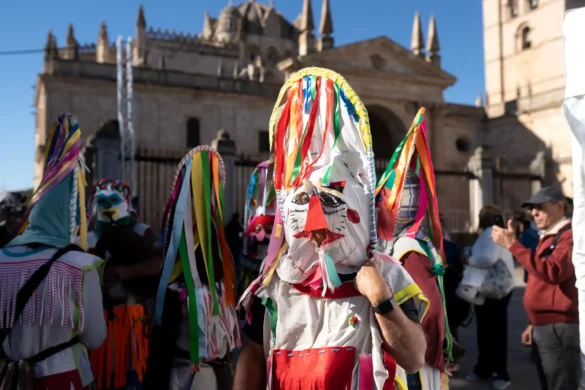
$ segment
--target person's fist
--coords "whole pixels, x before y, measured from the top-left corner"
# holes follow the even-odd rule
[[[493,226],[492,235],[492,240],[499,245],[505,248],[505,249],[509,249],[514,243],[516,239],[515,233],[512,220],[509,220],[507,229],[502,228],[498,226]]]
[[[521,336],[521,340],[523,345],[527,346],[531,346],[532,344],[532,334],[533,328],[532,330],[532,325],[529,325],[524,331]]]
[[[393,293],[389,286],[384,279],[375,264],[371,260],[361,267],[355,278],[355,283],[357,290],[371,302],[372,306],[376,306],[383,301],[393,297]]]

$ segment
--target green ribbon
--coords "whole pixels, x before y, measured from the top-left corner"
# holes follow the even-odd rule
[[[193,363],[198,363],[200,359],[199,354],[199,329],[197,311],[197,300],[192,272],[190,266],[186,241],[184,224],[183,227],[179,247],[179,252],[180,260],[184,274],[184,277],[189,299],[188,301],[189,317],[189,346],[191,361]]]
[[[340,121],[340,89],[338,85],[334,82],[334,96],[333,100],[334,104],[334,111],[333,109],[334,116],[333,120],[334,128],[334,142],[332,146],[332,150],[336,145],[341,134]],[[333,160],[328,167],[326,172],[323,177],[322,182],[324,185],[328,185],[330,182],[330,175],[332,170],[333,164]]]
[[[212,313],[214,315],[218,315],[219,313],[217,290],[214,272],[214,265],[212,245],[211,224],[212,220],[211,209],[211,184],[209,160],[209,156],[207,151],[202,151],[201,162],[202,162],[203,184],[203,190],[206,214],[207,236],[207,250],[208,256],[207,267],[209,278],[209,286],[212,297],[213,306]]]
[[[441,297],[444,314],[445,332],[445,343],[444,352],[446,356],[447,363],[453,362],[453,352],[452,354],[453,340],[452,335],[450,331],[447,313],[444,289],[443,276],[445,271],[442,265],[442,260],[439,255],[438,259],[433,255],[427,242],[418,238],[417,240],[425,252],[428,258],[433,264],[432,272],[436,275],[437,283]],[[437,266],[441,267],[442,271],[440,275],[434,272],[440,272]],[[432,261],[437,260],[439,261]]]
[[[277,316],[277,312],[276,308],[272,299],[268,297],[267,297],[262,300],[262,304],[264,305],[269,316],[269,322],[271,330],[272,337],[274,340],[276,336]]]
[[[380,185],[387,182],[391,174],[394,169],[395,165],[403,150],[406,142],[410,135],[414,130],[415,126],[413,126],[408,132],[397,148],[394,152],[389,162],[385,171],[379,180],[378,185]],[[422,116],[420,120],[422,121]],[[387,185],[385,186],[391,188]]]

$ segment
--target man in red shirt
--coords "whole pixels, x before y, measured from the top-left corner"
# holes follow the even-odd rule
[[[548,390],[578,389],[580,374],[579,330],[578,306],[575,271],[572,261],[573,237],[570,222],[566,217],[566,198],[560,190],[552,187],[544,187],[521,206],[530,210],[537,226],[540,230],[540,239],[535,253],[516,240],[511,220],[505,230],[494,225],[492,236],[494,241],[511,252],[529,273],[524,299],[524,305],[530,320],[530,325],[522,335],[523,344],[535,344],[542,362]]]

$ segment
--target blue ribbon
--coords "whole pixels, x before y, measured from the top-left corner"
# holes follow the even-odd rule
[[[312,98],[311,90],[312,86],[312,77],[310,76],[304,76],[303,79],[303,88],[302,90],[304,98],[304,102],[303,105],[304,109],[304,113],[309,113],[310,105]]]
[[[183,181],[179,196],[177,200],[173,222],[171,237],[165,258],[163,269],[157,292],[155,311],[155,323],[160,326],[162,322],[162,317],[168,281],[172,272],[176,258],[181,238],[182,228],[184,221],[184,217],[186,202],[189,201],[186,197],[190,183],[190,176],[192,157],[185,163],[185,173],[183,177]]]
[[[340,96],[346,106],[349,115],[357,122],[359,122],[359,117],[356,112],[356,110],[354,106],[345,94],[343,89],[340,89]]]

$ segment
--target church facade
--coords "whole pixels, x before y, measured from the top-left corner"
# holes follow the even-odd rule
[[[433,17],[429,20],[425,42],[421,17],[417,14],[414,19],[411,47],[407,49],[386,36],[339,46],[335,46],[333,18],[329,0],[320,0],[320,17],[316,21],[311,0],[299,1],[299,17],[293,21],[288,20],[271,5],[251,0],[237,5],[230,4],[215,18],[205,13],[202,33],[193,35],[171,32],[149,26],[142,6],[138,11],[132,57],[134,72],[134,116],[137,147],[184,152],[199,144],[209,144],[220,129],[228,133],[237,146],[238,153],[253,156],[266,156],[269,148],[267,125],[280,87],[291,73],[308,66],[326,67],[341,73],[353,87],[367,107],[371,123],[375,155],[383,161],[389,157],[405,134],[418,108],[427,107],[431,151],[437,171],[462,173],[457,186],[437,184],[440,200],[455,212],[456,208],[466,209],[465,217],[469,220],[469,186],[463,173],[477,148],[481,146],[508,170],[527,171],[539,151],[546,150],[553,159],[558,158],[562,174],[568,175],[563,149],[552,140],[549,146],[545,126],[538,118],[544,117],[560,126],[560,122],[553,118],[554,104],[559,112],[560,102],[549,100],[546,111],[535,112],[548,88],[560,88],[561,80],[550,85],[533,79],[531,106],[524,105],[521,94],[516,111],[506,110],[511,95],[508,89],[517,80],[507,76],[503,82],[494,69],[523,66],[528,59],[510,60],[505,56],[497,66],[492,57],[494,32],[509,29],[495,11],[503,0],[484,0],[484,16],[486,47],[486,105],[481,97],[474,106],[448,103],[444,98],[444,90],[456,83],[456,77],[442,69],[438,27]],[[96,45],[80,46],[70,25],[65,45],[59,46],[53,33],[48,34],[43,69],[37,81],[35,103],[37,108],[35,185],[40,180],[43,170],[41,157],[48,128],[53,119],[65,109],[78,117],[88,141],[117,118],[116,71],[116,50],[110,41],[105,22],[101,24]],[[537,141],[528,148],[522,145],[527,136],[516,128],[525,128]],[[551,170],[545,180],[557,179],[558,173]],[[531,9],[532,16],[548,12],[544,9]],[[537,48],[537,36],[533,36],[533,46]],[[499,23],[500,27],[492,31],[491,26]],[[547,4],[562,1],[548,0]]]

